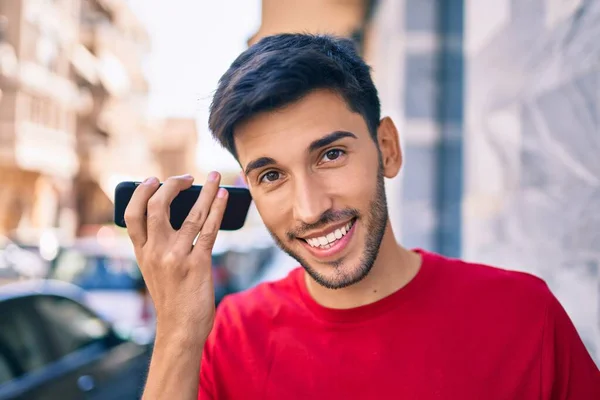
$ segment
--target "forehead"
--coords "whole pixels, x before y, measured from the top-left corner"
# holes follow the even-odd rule
[[[258,114],[236,127],[235,132],[235,144],[239,159],[243,166],[250,160],[259,157],[265,156],[277,158],[277,154],[285,150],[285,154],[289,157],[293,152],[305,152],[309,144],[316,139],[335,131],[348,131],[353,133],[361,140],[363,136],[368,137],[368,128],[362,116],[350,110],[343,98],[334,92],[326,90],[318,90],[311,93],[296,102],[277,110]]]

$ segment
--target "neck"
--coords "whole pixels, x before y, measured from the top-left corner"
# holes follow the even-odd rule
[[[318,284],[305,273],[306,284],[309,292],[316,302],[325,307],[337,309],[345,309],[354,308],[375,302],[390,295],[403,287],[415,277],[421,265],[421,255],[401,247],[396,241],[389,221],[375,262],[370,272],[363,280],[343,289],[328,289]]]

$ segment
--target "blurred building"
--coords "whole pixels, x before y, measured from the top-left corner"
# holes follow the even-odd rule
[[[391,215],[400,239],[407,247],[421,247],[455,257],[460,256],[462,247],[463,139],[464,77],[465,73],[463,51],[464,1],[406,0],[379,0],[368,34],[369,61],[374,70],[374,78],[381,97],[383,114],[392,116],[400,133],[405,161],[400,178],[388,186],[388,194],[395,206]]]
[[[0,104],[0,174],[2,181],[0,196],[0,235],[20,228],[21,232],[37,231],[49,228],[58,228],[65,232],[73,232],[76,223],[75,202],[72,195],[73,179],[79,168],[77,153],[76,128],[77,115],[83,102],[77,86],[70,78],[70,52],[77,42],[79,33],[79,0],[46,1],[26,0],[0,1],[0,88],[3,94]]]
[[[265,36],[285,32],[294,32],[327,33],[354,38],[361,44],[365,25],[376,2],[375,0],[305,0],[301,1],[293,0],[262,0],[262,20],[260,28],[247,42],[251,45]]]
[[[112,222],[113,211],[113,189],[120,180],[139,180],[153,174],[162,179],[179,171],[193,172],[195,168],[196,134],[195,122],[186,120],[157,121],[148,119],[146,114],[149,85],[143,72],[143,60],[150,50],[149,34],[124,0],[11,0],[0,2],[0,175],[0,235],[8,235],[20,241],[37,243],[42,236],[51,234],[56,242],[69,242],[79,233],[89,232],[89,227]]]
[[[74,79],[90,98],[89,107],[79,116],[77,128],[78,148],[81,165],[76,181],[79,226],[111,222],[113,212],[112,193],[116,180],[139,178],[147,174],[155,174],[159,171],[150,144],[150,138],[157,130],[145,115],[149,87],[142,69],[143,58],[150,51],[150,42],[146,30],[123,0],[81,0],[80,27],[79,42],[72,53],[72,67]]]
[[[169,118],[157,123],[158,129],[154,136],[151,143],[151,147],[159,167],[159,171],[158,176],[162,179],[172,176],[180,175],[188,173],[193,175],[198,180],[202,178],[198,173],[196,162],[197,147],[198,143],[197,120],[189,118]]]

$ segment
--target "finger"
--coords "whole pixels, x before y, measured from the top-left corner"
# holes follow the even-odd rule
[[[170,205],[175,198],[180,192],[189,188],[193,182],[193,177],[190,175],[182,175],[168,178],[150,199],[148,202],[147,215],[147,231],[148,241],[155,237],[161,237],[168,233],[174,232],[169,220],[170,214]]]
[[[201,230],[204,223],[208,216],[212,204],[219,189],[220,175],[217,171],[212,171],[209,175],[205,184],[202,189],[198,198],[184,222],[178,233],[178,246],[180,246],[188,252],[192,249],[192,245],[194,240]]]
[[[196,243],[192,252],[195,257],[202,257],[211,254],[225,211],[228,197],[228,191],[224,188],[220,188],[212,204],[208,215],[198,236]]]
[[[149,200],[159,187],[158,183],[159,183],[158,179],[154,177],[150,177],[140,184],[135,190],[125,210],[124,217],[128,234],[132,241],[135,247],[143,246],[147,240],[146,219],[146,213],[148,202]]]

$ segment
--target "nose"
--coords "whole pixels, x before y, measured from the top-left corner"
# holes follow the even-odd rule
[[[294,206],[293,211],[295,220],[307,224],[315,223],[319,220],[322,214],[333,206],[333,201],[325,189],[318,180],[313,177],[307,176],[295,178],[294,193]]]

